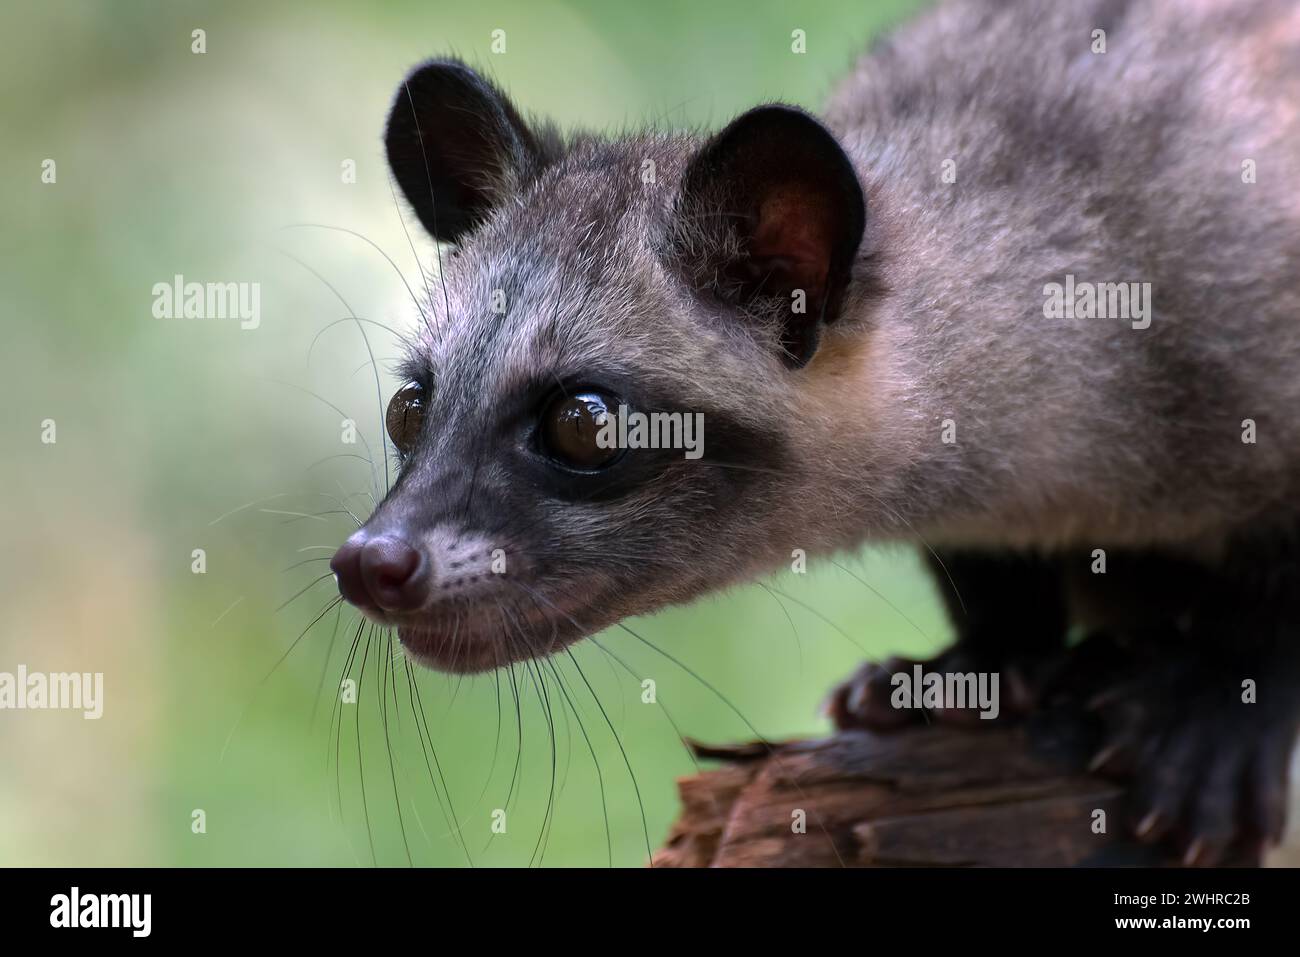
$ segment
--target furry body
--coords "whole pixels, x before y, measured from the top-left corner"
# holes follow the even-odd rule
[[[414,71],[395,97],[385,142],[398,185],[430,234],[457,247],[441,266],[405,367],[419,414],[401,426],[402,473],[390,494],[334,559],[343,593],[398,632],[409,654],[433,666],[468,672],[551,652],[624,618],[740,583],[786,565],[794,548],[822,554],[876,540],[917,540],[934,559],[959,641],[942,663],[1023,672],[1027,707],[1047,694],[1041,676],[1071,627],[1102,630],[1119,651],[1091,680],[1096,689],[1130,688],[1130,710],[1106,715],[1099,765],[1156,766],[1138,789],[1148,835],[1179,832],[1191,858],[1212,862],[1232,842],[1276,838],[1285,759],[1295,735],[1300,577],[1296,536],[1300,489],[1300,193],[1300,9],[1281,0],[1088,0],[1081,2],[958,0],[925,13],[864,56],[819,121],[791,107],[757,107],[714,136],[646,131],[609,140],[527,122],[503,93],[459,63],[436,60]],[[556,400],[592,390],[635,408],[703,414],[710,435],[701,460],[642,449],[591,470],[564,465],[544,443]],[[1047,289],[1075,282],[1150,284],[1147,319],[1064,317],[1046,306]],[[889,669],[868,668],[832,699],[841,725],[898,723],[879,703]],[[1262,706],[1244,711],[1239,692],[1244,679],[1259,682]],[[1112,571],[1095,574],[1097,549],[1110,554]],[[489,567],[495,554],[509,556],[508,574]]]

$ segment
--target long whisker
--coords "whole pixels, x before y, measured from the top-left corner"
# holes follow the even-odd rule
[[[307,362],[310,367],[314,350],[322,336],[331,329],[341,324],[350,322],[370,324],[388,332],[401,341],[406,341],[406,337],[402,333],[388,325],[381,322],[364,317],[354,316],[347,316],[330,322],[319,330],[313,338],[308,350]],[[376,360],[372,360],[365,365],[370,365]]]
[[[765,738],[746,717],[708,682],[674,656],[658,647],[621,622],[620,627],[694,677],[706,687],[711,689],[741,720],[765,749],[774,762],[774,766],[779,773],[776,750],[770,741]],[[839,852],[838,848],[818,816],[812,814],[811,807],[808,815],[813,818],[827,840],[841,867],[845,866]],[[801,797],[807,797],[798,783],[793,777],[781,776],[800,792]]]
[[[653,858],[644,803],[638,780],[622,740],[581,667],[570,649],[564,648],[565,653],[573,664],[609,729],[621,754],[632,784],[639,808],[648,863],[653,864]]]
[[[831,564],[848,574],[868,589],[897,614],[919,634],[929,641],[934,640],[922,630],[915,622],[871,584],[848,568],[835,561],[830,559]]]
[[[451,827],[460,836],[462,827],[456,814],[450,790],[447,785],[444,772],[433,745],[432,736],[428,726],[427,712],[423,703],[418,682],[413,682],[413,688],[420,718],[429,747],[431,756],[448,803],[448,810],[451,817]],[[469,855],[468,847],[463,845],[463,836],[462,843],[468,861]]]
[[[339,632],[344,604],[341,602],[336,604],[336,613],[330,639],[322,668],[318,686],[308,724],[309,729],[314,728],[321,698],[324,692],[325,685],[329,672],[329,664],[332,659]]]
[[[360,787],[361,802],[371,857],[372,866],[378,867],[365,783],[364,766],[362,754],[360,717],[361,713],[361,693],[370,652],[373,624],[366,627],[365,645],[361,660],[361,668],[357,682],[357,704],[354,723],[357,748],[357,763]]]
[[[602,769],[595,749],[575,704],[558,669],[555,665],[553,659],[546,659],[546,663],[554,675],[558,686],[569,708],[573,712],[581,734],[588,748],[598,780],[607,847],[607,865],[612,868],[613,864],[611,828]]]
[[[760,582],[754,582],[761,588],[774,595],[796,604],[829,626],[850,643],[866,658],[870,658],[870,652],[840,626],[813,606],[796,598],[773,586]]]
[[[342,702],[344,684],[349,680],[352,667],[359,649],[361,638],[367,623],[365,618],[358,614],[356,628],[336,691],[331,711],[331,734],[334,739],[334,764],[336,789],[336,805],[339,811],[340,821],[344,821],[344,814],[341,789],[341,746],[343,719]],[[327,739],[326,761],[327,771],[329,760],[329,743]]]
[[[501,684],[500,669],[493,671],[495,690],[496,718],[496,730],[492,758],[484,785],[476,803],[481,804],[486,795],[495,773],[499,756],[503,723],[501,705]]]
[[[434,299],[429,286],[428,274],[423,265],[414,245],[393,184],[393,178],[390,174],[386,179],[391,198],[415,265],[421,276],[429,312],[421,310],[421,314],[425,317],[426,328],[430,335],[431,341],[439,338],[437,330],[431,320],[430,314],[434,308]],[[439,269],[441,274],[441,259],[439,253]]]
[[[242,595],[230,605],[215,619],[211,623],[209,627],[214,628],[232,611],[245,600],[245,596]]]
[[[399,794],[388,720],[388,698],[389,684],[386,677],[394,671],[391,660],[386,656],[381,656],[380,661],[379,694],[379,711],[384,737],[390,772],[390,778],[398,824],[408,865],[413,866]]]
[[[219,757],[219,763],[223,762],[225,754],[234,735],[250,709],[257,695],[279,666],[284,662],[312,628],[332,610],[342,602],[341,596],[330,601],[320,613],[307,625],[259,682],[254,687],[248,700],[223,744]]]
[[[377,244],[359,232],[345,227],[315,223],[296,223],[287,225],[282,229],[314,228],[342,232],[359,239],[366,243],[381,255],[398,275],[412,301],[415,305],[426,325],[432,333],[432,328],[429,323],[429,319],[401,270],[390,256]]]
[[[568,620],[580,632],[588,632],[592,630],[583,625],[544,596],[520,582],[507,579],[507,581],[524,591],[539,608],[544,604],[557,614]],[[688,746],[680,727],[663,701],[661,696],[657,696],[657,701],[662,712],[677,736],[678,740],[682,742],[686,753],[695,766],[697,771],[701,770],[697,757],[693,749]],[[638,682],[642,679],[621,657],[597,642],[593,639],[589,639],[607,658],[622,667],[634,681]]]
[[[416,717],[417,730],[420,734],[421,746],[434,788],[436,796],[439,782],[446,797],[446,806],[443,811],[451,831],[455,835],[470,866],[475,867],[463,831],[463,827],[456,814],[452,797],[428,727],[427,716],[420,696],[418,683],[408,667],[409,691],[413,698],[413,707]],[[432,767],[428,766],[432,757]],[[443,799],[439,798],[440,806]],[[436,782],[434,779],[436,769]]]
[[[557,745],[555,735],[554,720],[548,696],[539,674],[530,660],[524,660],[524,667],[531,678],[538,693],[540,707],[549,730],[551,769],[548,797],[538,838],[529,861],[529,866],[540,865],[544,850],[544,844],[554,810],[557,761]]]
[[[354,320],[375,370],[374,378],[379,419],[379,430],[384,457],[384,491],[387,492],[389,487],[389,459],[387,442],[383,440],[385,429],[384,418],[385,408],[382,397],[382,389],[377,364],[374,363],[374,352],[364,326],[364,322],[334,285],[315,269],[297,257],[285,251],[279,250],[283,255],[295,262],[314,276],[331,291],[348,312],[350,318]]]
[[[317,585],[324,581],[333,577],[333,573],[329,572],[318,577],[300,590],[293,596],[284,602],[275,609],[275,613],[279,612]]]
[[[266,381],[301,392],[319,401],[345,419],[353,419],[345,411],[338,406],[314,391],[294,383],[268,377]],[[372,481],[377,494],[379,490],[379,486],[373,454],[369,444],[363,432],[358,429],[357,433],[367,454],[367,460],[371,465]],[[387,469],[387,447],[385,443],[385,469]],[[381,421],[381,440],[383,426]],[[219,519],[209,524],[215,524]]]

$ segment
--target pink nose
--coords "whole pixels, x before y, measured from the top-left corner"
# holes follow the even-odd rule
[[[364,608],[376,608],[386,611],[412,611],[424,605],[429,594],[427,564],[421,552],[400,538],[384,535],[369,539],[359,532],[347,540],[338,550],[329,564],[336,577],[341,595],[352,604]]]

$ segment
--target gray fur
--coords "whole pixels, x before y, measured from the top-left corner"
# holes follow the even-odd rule
[[[1300,424],[1293,412],[1300,394],[1300,202],[1294,184],[1300,171],[1300,13],[1290,2],[955,2],[923,18],[863,59],[827,111],[867,182],[874,244],[889,297],[861,311],[863,334],[891,339],[890,372],[906,385],[897,405],[913,415],[907,433],[917,454],[893,504],[938,539],[1068,545],[1188,543],[1295,506],[1300,462]],[[1069,274],[1101,281],[1149,281],[1153,285],[1154,318],[1147,331],[1109,320],[1045,320],[1042,287]],[[939,420],[951,416],[959,427],[956,448],[935,444]],[[957,184],[943,185],[937,171],[947,157],[956,161]],[[1089,52],[1092,28],[1107,29],[1107,53]],[[1249,157],[1258,164],[1258,183],[1243,184],[1240,164]],[[1259,443],[1243,445],[1241,421],[1258,422]]]

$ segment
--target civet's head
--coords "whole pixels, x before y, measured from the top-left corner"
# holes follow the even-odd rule
[[[387,413],[387,431],[400,456],[400,473],[387,497],[331,561],[343,595],[376,621],[394,626],[412,658],[446,671],[472,672],[556,651],[627,616],[679,602],[786,562],[808,510],[806,475],[815,468],[799,438],[803,382],[824,330],[841,310],[864,225],[864,198],[855,173],[835,138],[807,114],[789,106],[764,106],[745,113],[712,138],[654,133],[613,139],[563,138],[549,126],[527,123],[502,92],[458,61],[434,61],[417,68],[397,90],[384,139],[394,179],[425,229],[445,247],[430,268],[422,325]]]

